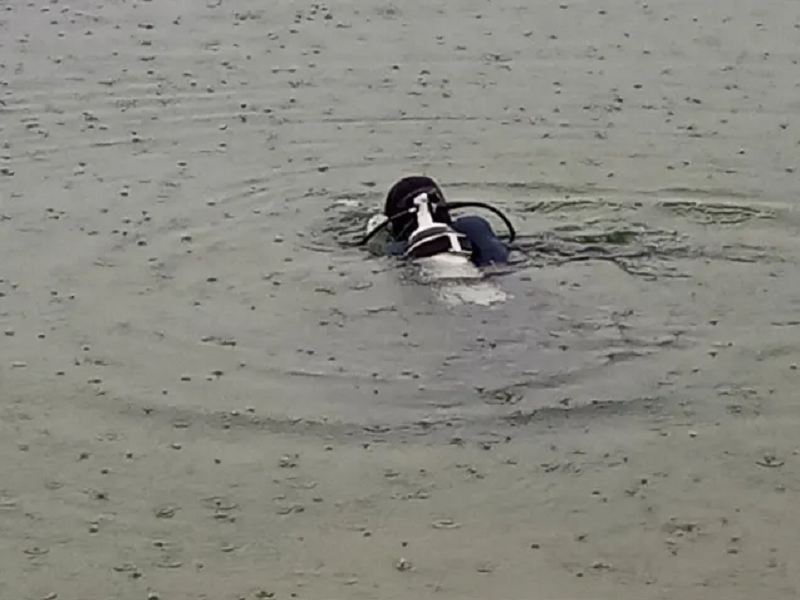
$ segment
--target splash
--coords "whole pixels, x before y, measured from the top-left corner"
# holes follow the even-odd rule
[[[509,298],[508,294],[491,282],[486,280],[483,272],[465,257],[446,254],[439,255],[415,261],[413,268],[416,272],[414,278],[421,283],[431,286],[434,290],[435,297],[442,303],[452,306],[467,304],[474,304],[484,306],[488,306],[504,302]]]

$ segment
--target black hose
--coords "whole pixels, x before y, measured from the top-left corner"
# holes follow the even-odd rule
[[[508,243],[512,243],[516,238],[516,231],[507,216],[499,209],[489,204],[478,201],[457,201],[453,202],[448,202],[444,204],[445,208],[452,209],[471,207],[482,208],[487,210],[498,216],[503,221],[507,228],[509,236]]]
[[[396,214],[388,218],[366,234],[356,245],[360,246],[366,245],[376,234],[385,229],[395,220],[417,212],[416,207],[411,208]]]

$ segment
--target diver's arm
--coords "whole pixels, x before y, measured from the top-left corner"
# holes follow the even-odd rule
[[[492,264],[504,264],[508,262],[509,256],[509,249],[498,237],[487,220],[481,217],[469,215],[456,218],[453,222],[453,228],[468,237],[473,248],[472,260],[478,266],[486,266]]]

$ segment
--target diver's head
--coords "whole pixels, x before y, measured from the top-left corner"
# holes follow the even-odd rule
[[[434,180],[426,176],[407,176],[395,183],[389,191],[385,202],[384,215],[391,220],[389,226],[392,237],[398,240],[406,240],[417,224],[414,214],[397,216],[412,208],[414,200],[419,194],[427,192],[432,206],[432,215],[435,221],[450,225],[451,221],[447,208],[443,206],[444,196],[441,190]]]

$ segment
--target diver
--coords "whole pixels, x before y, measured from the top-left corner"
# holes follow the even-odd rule
[[[407,258],[424,258],[441,254],[452,254],[468,256],[471,262],[477,266],[500,265],[508,263],[510,249],[509,245],[515,238],[515,231],[508,219],[499,209],[485,203],[468,201],[447,202],[441,189],[432,178],[424,176],[407,176],[396,182],[388,192],[383,212],[377,224],[370,226],[370,230],[360,243],[365,244],[381,230],[388,230],[389,238],[387,251],[389,255]],[[453,216],[451,210],[467,207],[483,208],[497,215],[502,219],[509,230],[509,239],[504,242],[494,231],[488,220],[476,215]]]

